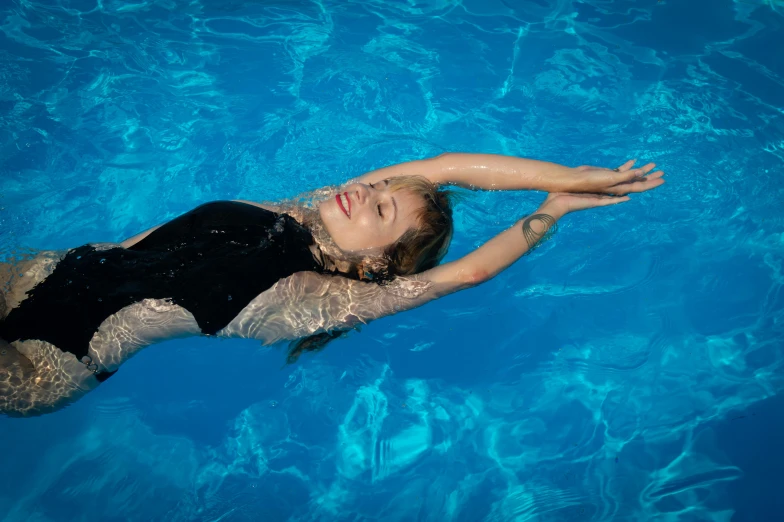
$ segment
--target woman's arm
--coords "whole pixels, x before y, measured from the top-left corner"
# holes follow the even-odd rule
[[[538,210],[498,235],[470,254],[412,277],[398,278],[390,285],[382,286],[375,283],[358,281],[339,276],[322,275],[312,272],[300,272],[280,281],[249,304],[219,335],[230,337],[256,338],[269,344],[284,340],[292,340],[322,333],[348,330],[376,319],[418,307],[438,298],[485,282],[507,268],[536,245],[562,216],[570,212],[627,201],[628,197],[615,197],[595,195],[551,194]]]
[[[474,189],[497,190],[537,190],[549,192],[593,192],[620,195],[648,190],[644,176],[656,166],[652,163],[633,170],[634,160],[629,161],[617,169],[610,169],[584,166],[573,168],[548,162],[509,156],[489,154],[447,153],[433,158],[403,163],[372,171],[356,180],[365,183],[373,183],[398,176],[415,175],[423,176],[435,184],[449,184]]]
[[[491,279],[507,268],[537,245],[563,216],[571,212],[621,203],[629,200],[628,196],[619,197],[589,194],[574,194],[554,193],[549,195],[536,212],[520,220],[511,227],[493,238],[476,250],[457,260],[436,267],[421,274],[418,279],[431,282],[439,296],[480,284]],[[665,182],[659,176],[651,182],[657,186]]]

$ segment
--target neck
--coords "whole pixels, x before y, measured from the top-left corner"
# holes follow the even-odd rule
[[[355,270],[356,262],[351,254],[345,252],[336,245],[326,229],[320,217],[318,210],[299,205],[292,205],[283,211],[288,214],[309,230],[315,242],[310,247],[315,258],[327,272],[339,273],[350,276]]]

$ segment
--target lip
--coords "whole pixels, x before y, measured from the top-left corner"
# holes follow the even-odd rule
[[[344,192],[343,195],[345,196],[348,203],[348,210],[344,207],[339,194],[335,196],[337,203],[340,208],[344,213],[350,219],[351,202],[347,192]]]

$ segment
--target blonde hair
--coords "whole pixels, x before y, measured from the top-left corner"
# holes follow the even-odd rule
[[[322,263],[330,270],[350,278],[373,281],[379,283],[387,282],[398,276],[412,275],[435,267],[445,255],[453,233],[451,202],[452,193],[442,190],[422,176],[401,176],[388,179],[389,189],[394,192],[404,190],[422,198],[424,205],[413,212],[417,227],[408,230],[393,243],[384,248],[379,256],[346,252],[335,244],[313,206],[317,202],[325,199],[324,194],[333,195],[337,187],[329,187],[310,194],[311,201],[292,206],[287,212],[308,227],[319,247]]]
[[[435,267],[446,254],[453,232],[453,226],[450,193],[442,190],[422,176],[403,176],[389,179],[389,188],[392,192],[406,190],[422,198],[425,204],[415,212],[414,216],[418,224],[417,228],[408,229],[399,239],[384,250],[384,256],[388,261],[388,278],[400,275],[412,275]]]

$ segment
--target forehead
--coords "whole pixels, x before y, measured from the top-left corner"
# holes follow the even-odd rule
[[[413,219],[417,213],[418,210],[425,206],[425,201],[423,196],[419,193],[407,188],[400,188],[392,191],[392,195],[395,199],[401,218],[408,219]]]

